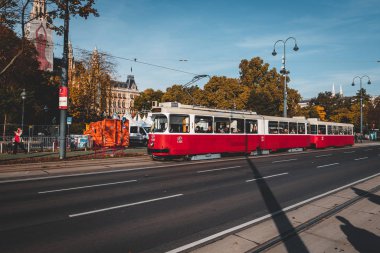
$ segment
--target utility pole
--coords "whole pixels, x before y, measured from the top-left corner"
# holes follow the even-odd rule
[[[60,142],[59,141],[60,146],[59,157],[61,159],[66,159],[66,132],[67,110],[67,106],[69,94],[68,93],[68,45],[69,23],[69,0],[63,0],[65,5],[64,31],[64,40],[62,72],[62,81],[60,89],[60,100],[59,104],[60,114],[60,134],[59,138]]]

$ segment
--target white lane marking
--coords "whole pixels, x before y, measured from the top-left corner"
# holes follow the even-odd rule
[[[366,159],[368,159],[368,157],[364,157],[360,158],[354,159],[356,161]]]
[[[246,182],[250,182],[263,179],[268,178],[280,176],[290,174],[286,172],[286,173],[277,174],[263,177],[254,179],[246,180]]]
[[[275,212],[271,213],[250,221],[220,232],[204,238],[199,240],[177,248],[166,252],[167,253],[178,253],[190,249],[194,247],[214,240],[222,236],[230,234],[234,232],[255,224],[270,217],[275,215],[295,208],[320,198],[331,194],[351,186],[357,184],[375,177],[380,175],[380,173],[378,173],[343,186],[324,193],[305,200],[292,205]]]
[[[137,180],[127,180],[129,181],[124,181],[109,183],[93,185],[84,186],[78,187],[66,188],[53,190],[45,191],[38,192],[38,194],[43,194],[57,192],[67,191],[80,189],[91,188],[104,186],[120,184],[135,182],[137,182]]]
[[[338,165],[340,163],[333,163],[331,164],[324,165],[318,166],[316,167],[318,168],[327,167],[335,165]]]
[[[346,153],[344,154],[354,153],[357,151],[348,151],[343,153]]]
[[[322,155],[314,156],[317,158],[321,157],[325,157],[332,156],[332,154],[324,154],[326,155]]]
[[[132,206],[139,205],[147,203],[154,202],[161,200],[173,198],[183,196],[183,194],[175,194],[177,195],[173,195],[159,198],[142,201],[133,203],[116,206],[111,207],[107,208],[99,209],[81,213],[71,214],[68,216],[71,218],[80,216],[87,215],[95,213],[103,212],[115,209],[123,208]]]
[[[291,161],[298,160],[297,158],[293,158],[295,159],[291,159],[283,160],[274,161],[271,163],[278,163]]]
[[[236,168],[242,167],[240,166],[232,166],[234,167],[229,167],[216,169],[206,170],[201,171],[197,171],[197,173],[203,173],[216,171],[225,170]]]

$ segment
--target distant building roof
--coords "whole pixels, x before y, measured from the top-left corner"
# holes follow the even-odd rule
[[[112,81],[112,83],[113,87],[118,88],[123,88],[131,90],[138,90],[137,85],[136,83],[133,75],[128,75],[127,78],[126,82],[116,81]]]

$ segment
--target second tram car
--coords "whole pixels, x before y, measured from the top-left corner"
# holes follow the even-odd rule
[[[249,154],[253,152],[274,151],[282,149],[304,149],[309,147],[320,148],[331,146],[340,146],[353,145],[354,141],[353,132],[353,126],[349,124],[322,122],[315,119],[306,119],[302,117],[287,118],[257,115],[255,112],[222,110],[181,104],[176,102],[161,103],[156,107],[152,108],[152,117],[153,121],[152,130],[149,134],[148,153],[155,157],[161,157],[192,156],[231,153],[240,153]]]

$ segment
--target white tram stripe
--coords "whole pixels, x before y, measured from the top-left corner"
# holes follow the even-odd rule
[[[333,164],[321,165],[322,166],[317,166],[317,168],[327,167],[335,165],[339,165],[339,163],[331,163]]]
[[[197,173],[203,173],[217,171],[225,170],[229,169],[238,168],[242,166],[232,166],[234,167],[229,167],[216,169],[206,170],[201,171],[197,171]]]
[[[166,252],[167,253],[179,253],[192,248],[199,245],[207,243],[226,235],[233,233],[237,231],[248,227],[249,226],[254,225],[266,219],[274,216],[277,214],[291,210],[299,206],[301,206],[312,201],[329,195],[336,192],[344,189],[372,178],[376,177],[380,175],[380,173],[378,173],[359,180],[337,188],[332,190],[310,198],[302,201],[290,206],[286,207],[281,210],[276,211],[244,223],[217,233],[201,239],[193,242],[174,249]]]
[[[293,158],[295,159],[291,159],[283,160],[274,161],[271,163],[278,163],[291,161],[298,160],[297,158]]]
[[[43,194],[57,192],[67,191],[80,189],[91,188],[104,186],[120,184],[135,182],[137,182],[137,180],[127,180],[129,181],[124,181],[109,183],[93,185],[84,186],[78,187],[66,188],[53,190],[45,191],[38,192],[38,194]]]
[[[73,214],[69,215],[70,218],[86,215],[107,211],[111,210],[116,209],[127,207],[144,204],[146,203],[155,202],[161,200],[173,198],[183,196],[183,194],[175,194],[177,195],[172,195],[164,197],[153,199],[143,201],[127,204],[100,209],[95,210],[86,212]]]
[[[246,180],[246,182],[250,182],[262,179],[274,177],[285,175],[290,174],[287,172],[285,173],[277,174],[263,177],[259,178],[252,179],[248,180]]]
[[[360,158],[354,159],[356,161],[366,159],[368,159],[368,157],[364,157]]]
[[[332,154],[324,154],[326,155],[322,155],[314,156],[317,158],[321,157],[325,157],[332,156]]]

